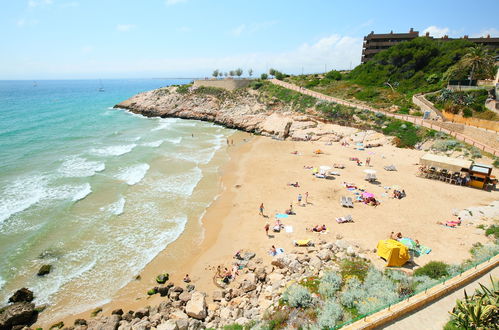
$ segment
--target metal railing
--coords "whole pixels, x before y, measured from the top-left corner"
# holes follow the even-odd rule
[[[499,150],[484,144],[470,137],[460,133],[451,131],[431,123],[431,121],[425,120],[415,116],[397,114],[380,110],[366,105],[343,100],[338,98],[323,94],[276,79],[269,79],[273,84],[319,99],[359,109],[381,114],[390,117],[405,121],[428,128],[448,134],[459,140],[472,145],[483,151],[494,155],[495,156],[499,156]]]

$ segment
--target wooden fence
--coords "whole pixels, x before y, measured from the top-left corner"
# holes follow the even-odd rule
[[[470,126],[473,126],[496,132],[499,132],[499,122],[486,120],[471,117],[467,118],[460,115],[454,114],[447,112],[442,112],[443,117],[447,120],[452,122],[459,123]]]
[[[454,132],[447,129],[443,128],[428,120],[424,120],[419,117],[414,116],[397,114],[384,111],[366,105],[343,100],[327,95],[313,91],[276,79],[269,80],[274,84],[278,85],[291,90],[323,100],[355,108],[362,110],[366,110],[370,111],[401,120],[405,121],[448,134],[459,140],[474,146],[481,150],[492,154],[499,157],[499,151],[493,148],[460,133]]]

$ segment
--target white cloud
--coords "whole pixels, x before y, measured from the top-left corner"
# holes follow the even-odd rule
[[[242,34],[246,27],[245,24],[242,24],[237,27],[231,30],[231,34],[235,36],[240,36]]]
[[[53,4],[53,0],[29,0],[28,3],[28,7],[33,8],[37,7],[42,6],[52,5]]]
[[[120,32],[127,32],[135,28],[136,26],[133,24],[119,24],[116,26],[116,30]]]
[[[113,78],[142,77],[201,77],[210,76],[212,71],[217,68],[224,72],[240,67],[246,72],[251,67],[254,72],[254,76],[258,76],[270,68],[274,68],[283,72],[295,74],[302,73],[302,67],[305,73],[314,73],[323,72],[326,64],[328,70],[353,68],[360,63],[362,46],[362,38],[356,38],[334,34],[317,40],[314,42],[304,43],[286,52],[269,52],[251,53],[222,57],[210,57],[146,58],[136,61],[130,61],[124,58],[111,61],[99,61],[92,59],[77,63],[61,61],[57,63],[36,61],[36,62],[23,61],[22,65],[11,63],[0,63],[0,71],[5,77],[17,79],[37,76],[55,78],[93,78],[97,76]]]
[[[176,4],[185,2],[188,0],[166,0],[165,2],[167,6],[176,5]]]
[[[499,37],[499,30],[495,28],[487,28],[489,29],[485,29],[478,33],[472,34],[471,37],[485,37],[488,35],[490,35],[490,37]]]
[[[450,29],[447,27],[439,28],[441,27],[434,26],[430,26],[423,30],[423,35],[425,35],[427,31],[428,33],[429,31],[430,36],[438,38],[442,37],[446,35],[449,35]]]

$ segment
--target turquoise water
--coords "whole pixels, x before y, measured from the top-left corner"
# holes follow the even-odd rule
[[[0,301],[4,302],[12,292],[23,286],[34,289],[37,304],[50,304],[49,313],[54,317],[77,312],[104,303],[182,232],[188,219],[199,217],[213,200],[214,190],[195,191],[202,177],[217,175],[218,168],[225,158],[222,147],[232,131],[208,123],[175,119],[147,118],[111,108],[115,104],[139,92],[186,81],[148,80],[102,80],[104,91],[99,93],[100,81],[79,80],[69,81],[0,81]],[[53,271],[46,277],[36,277],[37,268],[46,263],[53,264]]]

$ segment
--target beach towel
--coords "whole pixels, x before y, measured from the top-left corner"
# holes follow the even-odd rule
[[[286,233],[292,233],[293,231],[293,226],[285,226],[285,229]]]
[[[275,218],[288,218],[289,216],[290,215],[279,213],[278,212],[275,216]]]
[[[307,239],[303,240],[295,240],[294,243],[295,246],[308,246],[312,245],[312,240],[310,239]]]
[[[411,250],[415,252],[420,255],[425,254],[429,254],[432,250],[431,248],[424,246],[420,244],[418,245],[415,241],[410,238],[409,238],[403,237],[405,238],[399,239],[399,242],[403,244]]]

